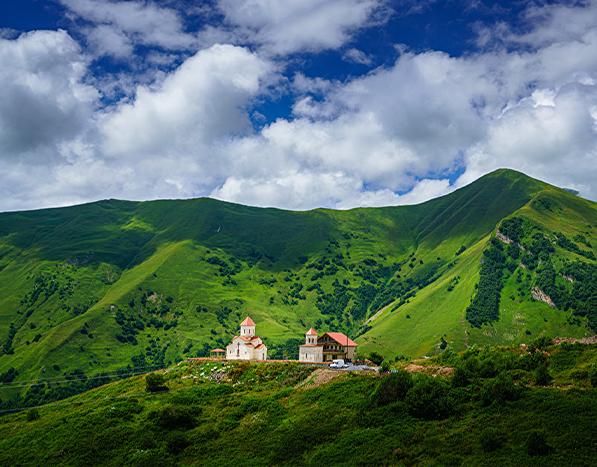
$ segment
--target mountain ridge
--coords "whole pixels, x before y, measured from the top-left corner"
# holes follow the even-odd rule
[[[481,263],[500,223],[512,217],[524,217],[528,232],[523,239],[531,245],[537,232],[552,239],[554,232],[563,231],[570,244],[582,246],[573,251],[557,245],[549,258],[557,273],[574,262],[595,263],[577,253],[597,245],[597,204],[516,172],[502,168],[454,192],[419,205],[339,210],[288,211],[275,208],[249,207],[206,198],[139,202],[107,200],[72,207],[0,214],[0,342],[4,342],[0,363],[0,374],[13,367],[32,377],[57,365],[63,370],[81,368],[96,371],[126,366],[134,356],[156,364],[205,353],[210,348],[226,345],[244,315],[251,314],[272,351],[293,355],[307,328],[345,332],[360,344],[360,352],[381,351],[391,358],[436,354],[444,341],[458,350],[469,344],[523,342],[540,334],[563,332],[575,337],[595,334],[587,325],[590,315],[572,316],[561,309],[545,322],[547,310],[531,300],[530,289],[543,274],[540,264],[529,270],[519,266],[511,273],[505,268],[499,309],[525,319],[488,321],[481,329],[471,325],[464,315],[477,291]],[[564,284],[556,277],[553,287],[568,287],[566,293],[576,293],[574,284]],[[386,310],[366,326],[362,323],[386,306]],[[573,239],[582,237],[591,247]],[[155,303],[146,298],[157,293]]]

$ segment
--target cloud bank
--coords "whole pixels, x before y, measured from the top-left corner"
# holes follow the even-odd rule
[[[344,208],[418,203],[449,192],[499,167],[513,168],[556,185],[577,189],[586,197],[597,200],[597,6],[532,5],[525,10],[526,27],[522,33],[499,23],[478,28],[479,49],[457,57],[433,50],[403,52],[393,63],[341,80],[287,73],[293,63],[326,50],[336,50],[340,59],[368,65],[373,61],[353,43],[358,32],[380,22],[380,12],[391,13],[386,3],[370,0],[316,0],[283,2],[276,0],[219,0],[210,15],[220,15],[221,21],[191,32],[185,29],[183,13],[171,1],[168,8],[149,2],[62,0],[84,41],[83,45],[64,30],[31,32],[14,39],[0,39],[0,211],[71,204],[110,197],[130,199],[181,198],[205,196],[251,205],[301,209],[320,207]],[[117,60],[135,56],[138,47],[151,47],[158,53],[177,53],[181,64],[157,73],[149,84],[130,82],[130,92],[118,101],[104,101],[104,84],[93,72],[94,62],[108,55]],[[259,124],[259,107],[282,96],[291,100],[291,113]]]

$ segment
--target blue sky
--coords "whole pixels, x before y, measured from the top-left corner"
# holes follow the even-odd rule
[[[446,194],[499,167],[513,168],[556,185],[576,189],[589,199],[597,200],[597,2],[441,0],[213,0],[207,1],[23,0],[0,4],[0,211],[69,205],[108,198],[139,200],[206,196],[246,204],[290,209],[333,208],[411,204]]]

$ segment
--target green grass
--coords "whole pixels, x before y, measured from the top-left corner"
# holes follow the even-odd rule
[[[439,465],[497,465],[510,466],[593,465],[597,449],[592,428],[597,420],[594,409],[597,393],[589,384],[587,368],[597,360],[597,345],[563,345],[546,347],[549,356],[540,358],[522,351],[518,346],[469,350],[458,355],[448,352],[419,364],[430,366],[445,365],[465,371],[468,380],[423,375],[406,377],[404,391],[380,398],[387,377],[374,373],[363,374],[345,373],[327,384],[302,390],[315,368],[293,363],[263,363],[204,361],[188,364],[183,362],[163,372],[169,392],[147,393],[143,375],[109,384],[58,403],[38,408],[38,417],[25,411],[0,415],[0,464],[5,465],[236,465],[250,458],[252,465],[276,466],[329,464],[343,466],[372,465],[432,466]],[[546,387],[535,386],[532,370],[545,358],[553,381]],[[549,448],[544,454],[530,453],[527,440],[538,432]],[[494,373],[485,373],[490,365]]]
[[[67,208],[0,214],[0,341],[15,353],[0,353],[0,374],[16,367],[19,381],[80,369],[87,373],[123,368],[132,363],[132,358],[143,352],[148,363],[158,363],[157,351],[164,352],[164,365],[228,343],[247,314],[257,323],[257,333],[271,346],[284,347],[290,339],[304,339],[304,332],[312,326],[319,332],[342,330],[358,341],[360,355],[380,350],[386,357],[436,355],[442,338],[457,350],[473,344],[525,343],[542,334],[581,337],[594,334],[581,319],[570,325],[569,314],[519,295],[513,278],[507,280],[502,294],[501,319],[492,325],[474,329],[462,317],[475,291],[483,252],[497,225],[506,217],[526,216],[547,234],[563,231],[570,239],[581,233],[597,247],[597,205],[516,172],[502,169],[444,197],[415,206],[355,209],[346,211],[319,210],[300,212],[254,208],[207,199],[137,203],[111,200]],[[379,311],[369,300],[365,316],[355,316],[351,311],[357,303],[356,289],[372,280],[379,294],[412,280],[417,281],[435,270],[436,280],[421,289],[397,310],[398,297],[362,332],[363,321]],[[306,289],[318,283],[328,302],[344,286],[350,299],[346,307],[335,314],[323,314],[318,307],[319,291]],[[130,324],[141,321],[145,329],[135,331],[136,346],[116,339],[125,332],[115,317],[121,311]],[[558,270],[569,260],[587,260],[557,247],[553,262]],[[221,274],[219,265],[205,261],[216,256],[230,267]],[[300,299],[290,296],[297,281],[303,286]],[[310,266],[326,259],[330,262],[321,272]],[[152,293],[156,300],[141,304],[142,296]],[[152,317],[163,326],[150,325]],[[12,325],[16,333],[8,343]],[[14,393],[1,392],[2,400]],[[467,249],[456,257],[461,246]],[[312,281],[317,272],[324,275]]]

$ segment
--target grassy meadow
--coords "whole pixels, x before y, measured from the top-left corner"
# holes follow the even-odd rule
[[[597,241],[597,204],[513,171],[499,170],[446,196],[414,206],[297,212],[249,207],[208,199],[136,202],[109,200],[66,208],[0,214],[0,379],[5,382],[98,375],[111,381],[133,371],[147,371],[176,364],[188,357],[208,357],[210,349],[227,346],[247,314],[257,323],[257,334],[265,340],[271,358],[294,358],[310,326],[320,332],[343,331],[359,344],[359,355],[379,352],[391,361],[438,355],[448,345],[458,352],[472,345],[518,345],[542,336],[588,337],[595,334],[591,287]],[[0,406],[7,409],[53,402],[69,395],[68,380],[34,393],[27,385],[0,387]],[[507,222],[520,222],[520,252],[496,241],[497,228]],[[532,297],[532,291],[540,284],[556,302],[553,307]],[[496,277],[486,284],[488,254],[500,261],[488,272]]]
[[[148,390],[150,375],[136,376],[89,391],[55,404],[0,416],[0,461],[1,465],[121,466],[215,465],[230,466],[250,460],[252,465],[267,466],[335,465],[340,466],[466,466],[526,466],[593,465],[597,450],[593,427],[597,421],[594,407],[597,400],[597,345],[569,344],[551,345],[550,340],[538,339],[526,350],[518,346],[481,348],[474,346],[458,354],[448,347],[441,356],[405,364],[392,364],[392,373],[361,373],[326,370],[293,362],[227,362],[206,359],[188,363],[183,361],[157,374],[164,382],[155,393]],[[320,371],[332,373],[333,379],[320,385],[311,385]]]

